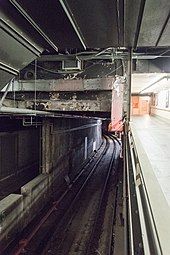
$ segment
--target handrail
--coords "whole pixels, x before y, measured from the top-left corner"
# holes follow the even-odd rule
[[[141,228],[140,224],[140,220],[139,211],[136,193],[135,186],[135,181],[133,171],[133,164],[130,153],[130,142],[128,138],[129,129],[128,124],[129,123],[125,122],[124,129],[124,143],[123,141],[124,147],[124,240],[125,238],[124,254],[128,255],[132,255],[137,254],[144,255],[143,248],[143,241]]]
[[[169,236],[168,231],[169,226],[166,227],[166,223],[164,222],[169,222],[169,218],[164,220],[163,219],[165,214],[167,215],[169,211],[167,210],[169,209],[158,182],[153,172],[152,167],[142,146],[136,135],[135,131],[126,124],[126,132],[125,132],[127,148],[126,148],[129,159],[131,163],[131,169],[127,169],[127,172],[131,173],[132,172],[135,185],[135,194],[137,201],[138,212],[140,221],[139,222],[139,228],[141,228],[142,241],[143,245],[143,254],[154,255],[170,255],[169,251],[170,247],[167,236]],[[167,231],[163,232],[163,228],[165,230],[167,227]],[[159,201],[155,198],[158,197]],[[132,196],[129,193],[128,196]],[[164,209],[165,211],[163,215]],[[129,184],[132,185],[132,183]]]
[[[158,255],[162,254],[161,248],[158,236],[157,230],[155,224],[151,207],[149,199],[145,182],[143,176],[137,153],[132,135],[131,131],[129,129],[128,137],[130,146],[129,150],[132,161],[134,178],[136,183],[136,193],[139,211],[140,223],[143,238],[143,242],[144,254],[148,254],[149,255],[151,254]]]

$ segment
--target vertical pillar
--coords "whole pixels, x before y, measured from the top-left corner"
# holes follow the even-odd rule
[[[112,94],[112,100],[111,117],[111,126],[110,131],[122,131],[122,126],[123,108],[123,99],[124,81],[124,77],[122,76],[118,76],[117,75],[116,80],[113,85]]]
[[[85,137],[85,143],[84,154],[84,158],[86,161],[87,157],[87,153],[88,155],[87,148],[88,146],[87,141],[87,137]]]
[[[133,51],[131,47],[129,50],[128,62],[127,75],[128,95],[128,99],[127,97],[128,102],[127,117],[128,122],[130,121],[131,111],[131,91],[132,75],[132,55]]]
[[[42,173],[49,173],[51,169],[52,165],[51,158],[51,143],[50,126],[50,121],[46,120],[44,122],[43,120],[42,135]]]

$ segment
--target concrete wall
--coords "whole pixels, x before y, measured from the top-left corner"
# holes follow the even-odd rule
[[[73,175],[73,172],[76,172],[76,169],[79,169],[80,165],[90,156],[93,151],[94,144],[96,144],[96,148],[98,148],[101,142],[101,121],[99,120],[78,118],[76,119],[67,119],[61,118],[63,119],[45,120],[44,123],[42,133],[45,142],[43,144],[43,171],[48,173],[53,170],[57,169],[58,166],[62,164],[64,159],[65,163],[65,167],[62,168],[67,169],[67,173]]]
[[[150,110],[150,97],[146,96],[132,96],[131,99],[132,103],[131,104],[131,115],[142,115],[149,114]]]
[[[31,171],[35,177],[35,173],[39,173],[39,138],[40,134],[39,132],[39,128],[29,128],[25,127],[25,129],[19,130],[15,130],[8,132],[0,132],[0,185],[4,185],[7,180],[10,182],[14,178],[18,178],[18,176],[23,175],[27,176]],[[12,121],[11,124],[12,126]]]
[[[90,91],[67,91],[69,92],[57,91],[51,92],[45,91],[37,94],[36,105],[37,109],[41,110],[62,111],[71,111],[82,112],[80,111],[89,112],[99,111],[102,112],[111,112],[111,107],[112,95],[111,90],[102,91],[100,90],[92,90]],[[34,92],[21,91],[15,93],[16,100],[14,103],[13,97],[13,93],[9,92],[3,104],[8,107],[12,107],[25,108],[34,109]],[[3,96],[2,92],[0,96]]]
[[[37,91],[45,92],[49,91],[50,92],[59,92],[63,91],[64,92],[68,91],[72,92],[81,91],[94,91],[99,90],[104,91],[109,90],[111,91],[115,78],[113,77],[103,77],[103,78],[83,79],[82,78],[76,79],[46,79],[48,80],[42,79],[37,79],[36,85],[37,89]],[[31,92],[32,90],[34,93],[34,79],[32,80],[25,80],[15,81],[15,91],[22,91],[26,92],[27,91]],[[13,91],[12,86],[12,84],[9,89],[9,91]],[[108,67],[107,70],[108,72]]]
[[[151,115],[153,115],[161,117],[168,119],[170,119],[170,109],[160,108],[153,106],[151,108]]]
[[[2,200],[0,202],[0,253],[6,245],[32,220],[35,215],[43,209],[45,205],[51,198],[55,199],[54,190],[58,190],[61,185],[67,185],[64,178],[67,174],[71,180],[78,172],[80,168],[88,159],[92,155],[94,150],[100,147],[102,141],[101,136],[101,121],[93,119],[67,119],[60,118],[56,119],[47,119],[43,121],[42,134],[42,160],[43,164],[42,169],[42,173],[28,183],[21,187],[21,191],[20,194],[11,194]]]
[[[168,88],[164,89],[163,89],[152,95],[152,99],[151,114],[154,115],[168,119],[170,119],[170,89]],[[167,80],[166,82],[169,84],[169,83]]]
[[[36,102],[36,108],[41,110],[62,111],[90,111],[111,112],[112,88],[115,80],[114,77],[105,78],[87,79],[62,79],[46,80],[38,79],[36,82],[36,91],[42,93],[37,93]],[[34,109],[34,96],[35,98],[34,91],[35,87],[34,80],[23,80],[21,81],[15,81],[14,85],[15,89],[15,103],[17,107],[25,108]],[[4,102],[4,105],[14,107],[13,92],[13,86],[11,85],[8,92],[7,96]]]

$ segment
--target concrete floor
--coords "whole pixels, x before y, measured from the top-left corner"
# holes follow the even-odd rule
[[[132,119],[133,126],[143,147],[152,166],[155,175],[159,183],[168,204],[170,207],[170,121],[159,117],[155,117],[147,115],[142,116],[133,116]]]

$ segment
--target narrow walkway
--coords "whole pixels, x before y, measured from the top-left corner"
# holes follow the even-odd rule
[[[132,124],[144,149],[151,164],[155,175],[159,183],[165,197],[170,207],[170,121],[162,118],[146,115],[144,116],[138,116],[132,117]]]

